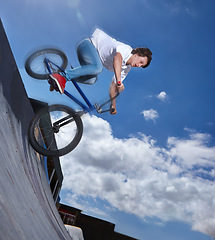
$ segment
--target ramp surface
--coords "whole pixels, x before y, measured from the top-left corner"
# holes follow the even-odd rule
[[[67,231],[62,222],[54,203],[52,196],[46,177],[40,156],[36,154],[28,143],[27,132],[28,126],[30,121],[33,116],[33,112],[22,82],[6,36],[0,20],[0,101],[1,105],[0,118],[0,209],[0,240],[8,240],[19,239],[23,240],[46,239],[71,239]]]

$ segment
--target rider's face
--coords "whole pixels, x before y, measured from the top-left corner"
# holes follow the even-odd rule
[[[145,55],[144,57],[142,56],[137,55],[139,54],[134,54],[132,57],[131,61],[130,63],[131,67],[142,67],[146,65],[148,61],[148,59]]]

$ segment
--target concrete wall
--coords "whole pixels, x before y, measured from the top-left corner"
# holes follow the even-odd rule
[[[0,117],[0,208],[0,240],[26,239],[28,240],[41,239],[71,239],[66,230],[62,222],[55,206],[42,163],[39,155],[34,152],[28,142],[27,132],[29,123],[33,115],[33,111],[20,76],[1,22],[0,20],[0,102],[1,106]]]

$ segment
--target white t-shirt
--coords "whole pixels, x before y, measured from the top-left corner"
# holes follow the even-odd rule
[[[109,70],[109,71],[114,72],[113,65],[113,60],[116,53],[119,52],[122,56],[121,80],[122,81],[124,80],[131,68],[131,66],[130,65],[126,65],[126,63],[131,56],[132,56],[131,51],[132,53],[132,47],[130,47],[130,46],[120,42],[111,37],[101,30],[97,28],[94,32],[91,38],[91,40],[93,44],[97,50],[100,56],[103,66]],[[116,79],[114,75],[113,80],[116,83]]]

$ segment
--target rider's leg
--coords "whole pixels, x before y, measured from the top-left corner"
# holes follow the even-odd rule
[[[91,44],[90,40],[86,39],[87,40],[83,40],[78,46],[77,49],[77,53],[79,61],[81,66],[71,70],[67,71],[66,72],[66,76],[68,80],[75,80],[75,81],[87,84],[93,84],[97,79],[97,75],[102,72],[103,67],[98,53],[96,49],[92,43]],[[50,78],[50,82],[49,83],[51,84],[50,91],[56,90],[61,92],[59,93],[63,93],[64,91],[66,80],[64,77],[59,74],[53,74],[48,78]]]
[[[77,53],[79,61],[81,66],[68,71],[66,71],[66,76],[68,80],[74,79],[81,78],[77,80],[80,82],[87,83],[86,80],[90,78],[94,78],[95,81],[96,74],[97,75],[102,72],[103,67],[98,53],[96,49],[92,43],[88,39],[84,39],[78,46],[77,49]]]
[[[97,80],[97,76],[93,75],[86,75],[88,76],[84,76],[77,78],[72,79],[77,82],[91,85],[95,83]]]

